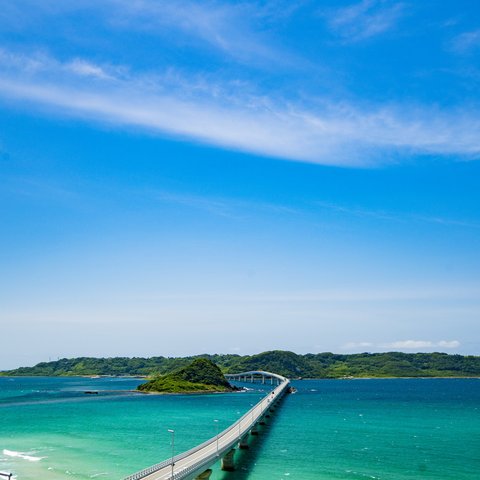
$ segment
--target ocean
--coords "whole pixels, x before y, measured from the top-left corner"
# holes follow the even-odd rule
[[[213,469],[212,480],[322,480],[395,479],[480,480],[480,379],[367,379],[362,380],[307,380],[292,382],[299,392],[288,396],[257,437],[252,437],[251,449],[237,453],[237,470],[231,473],[221,472],[217,464]],[[230,394],[165,396],[136,394],[132,392],[142,380],[121,378],[19,378],[0,377],[0,471],[13,472],[19,480],[123,479],[126,475],[170,457],[171,449],[169,429],[175,429],[175,451],[179,453],[215,435],[217,419],[220,431],[237,419],[267,392],[268,386],[255,385],[253,390]],[[86,395],[84,391],[99,391],[99,395]]]

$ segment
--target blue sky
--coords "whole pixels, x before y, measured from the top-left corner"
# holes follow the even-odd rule
[[[0,318],[2,329],[1,369],[64,356],[181,355],[209,352],[246,354],[276,348],[305,352],[434,351],[480,354],[480,266],[480,7],[476,1],[348,1],[254,2],[118,0],[68,2],[20,0],[3,7],[0,16]]]

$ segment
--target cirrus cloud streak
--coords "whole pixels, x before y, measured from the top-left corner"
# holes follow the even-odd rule
[[[364,105],[312,98],[311,103],[287,101],[271,98],[265,93],[253,92],[236,81],[211,83],[204,79],[155,74],[132,74],[128,67],[96,64],[85,59],[77,58],[62,62],[44,54],[25,56],[2,50],[0,54],[0,96],[13,103],[20,102],[35,110],[47,108],[50,113],[78,117],[90,122],[104,122],[124,128],[139,128],[153,133],[191,140],[264,156],[336,166],[370,166],[398,161],[400,153],[406,159],[413,155],[434,155],[455,156],[467,159],[477,158],[480,153],[480,117],[475,110],[436,110],[431,108],[415,106],[408,108],[395,105]]]

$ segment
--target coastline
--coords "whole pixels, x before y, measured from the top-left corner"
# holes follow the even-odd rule
[[[291,378],[292,381],[321,380],[370,380],[393,379],[480,379],[480,375],[474,376],[461,376],[455,375],[457,376],[365,376],[333,377],[313,377]],[[97,376],[83,375],[3,375],[0,371],[0,378],[74,378],[97,379],[102,378],[106,379],[110,378],[115,379],[144,380],[150,378],[150,376],[106,375]],[[232,393],[230,392],[215,392],[218,393]],[[142,393],[154,393],[152,392],[139,392]]]

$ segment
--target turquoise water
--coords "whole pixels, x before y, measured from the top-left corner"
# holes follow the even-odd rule
[[[239,455],[237,472],[226,474],[215,467],[211,480],[326,479],[480,479],[480,379],[398,379],[394,380],[323,380],[294,382],[299,393],[288,396],[259,437],[253,438],[251,448]],[[0,471],[13,471],[19,480],[54,480],[98,478],[119,479],[144,467],[169,457],[171,451],[168,427],[176,430],[176,451],[183,451],[215,435],[215,418],[223,429],[240,416],[265,393],[257,390],[231,394],[180,396],[137,395],[131,392],[139,383],[137,379],[41,378],[0,378]],[[100,390],[100,395],[84,395],[84,390]]]

